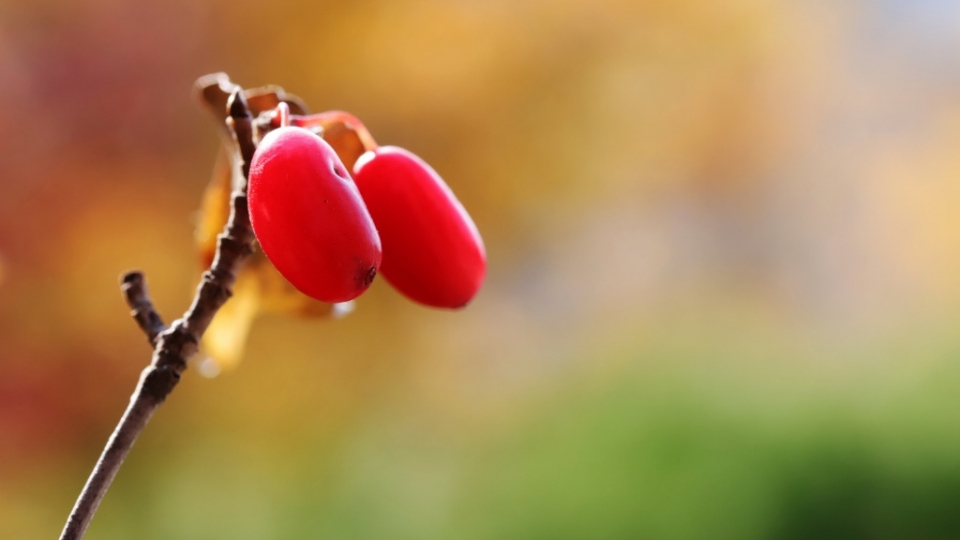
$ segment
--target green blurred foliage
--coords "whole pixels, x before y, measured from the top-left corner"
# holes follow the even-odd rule
[[[190,84],[201,74],[223,70],[242,85],[280,84],[318,110],[345,109],[361,118],[381,143],[404,146],[430,161],[458,194],[485,237],[490,261],[488,280],[478,299],[461,313],[439,312],[412,305],[379,280],[346,320],[307,321],[267,315],[255,323],[244,360],[235,371],[208,381],[192,370],[140,439],[90,529],[88,538],[647,538],[651,539],[960,538],[960,369],[960,292],[959,73],[960,7],[941,0],[834,3],[826,0],[561,0],[553,2],[187,2],[5,0],[0,5],[0,518],[0,538],[49,538],[56,535],[150,353],[120,300],[116,276],[131,267],[145,270],[160,312],[170,320],[185,308],[198,275],[191,221],[212,168],[218,142],[216,128],[190,100]]]

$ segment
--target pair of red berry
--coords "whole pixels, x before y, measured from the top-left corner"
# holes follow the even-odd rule
[[[262,138],[250,166],[248,197],[252,228],[264,253],[282,275],[303,293],[325,302],[346,302],[365,292],[379,271],[399,291],[416,302],[435,307],[456,308],[466,305],[481,287],[487,262],[483,243],[471,218],[439,175],[420,158],[401,148],[377,145],[362,126],[355,126],[367,151],[355,162],[352,178],[335,150],[324,139],[304,127],[291,126],[286,110],[277,113],[279,126]],[[301,125],[310,125],[309,117],[293,120]]]

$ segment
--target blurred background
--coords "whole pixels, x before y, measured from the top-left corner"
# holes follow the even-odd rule
[[[212,379],[192,369],[140,438],[88,532],[88,539],[622,539],[960,538],[960,8],[952,0],[653,0],[257,2],[249,1],[1,0],[0,22],[0,538],[55,538],[151,352],[119,296],[118,275],[135,267],[146,272],[159,311],[170,321],[186,309],[200,270],[193,242],[193,221],[219,145],[217,127],[190,97],[195,78],[222,70],[243,86],[280,84],[316,110],[345,109],[359,116],[382,144],[403,145],[440,171],[473,216],[486,241],[490,270],[482,293],[463,312],[436,311],[412,304],[379,279],[344,320],[306,320],[273,315],[255,321],[241,365]]]

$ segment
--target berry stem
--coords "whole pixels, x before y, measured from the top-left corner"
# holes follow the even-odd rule
[[[343,111],[326,111],[326,112],[305,116],[296,116],[292,117],[292,125],[309,129],[314,128],[326,129],[333,124],[342,124],[355,131],[364,147],[368,151],[375,151],[378,147],[377,143],[362,122],[350,113]]]
[[[290,106],[285,102],[280,102],[276,108],[273,116],[271,119],[271,125],[274,127],[286,127],[290,126]]]
[[[60,540],[81,540],[106,492],[138,436],[154,413],[176,386],[190,359],[196,352],[201,338],[214,316],[229,298],[240,267],[253,251],[254,236],[249,220],[246,189],[250,162],[255,148],[250,114],[241,90],[237,88],[227,102],[228,116],[226,122],[240,151],[244,180],[232,196],[230,217],[218,239],[216,254],[210,268],[204,273],[191,305],[182,317],[167,327],[155,310],[148,294],[143,275],[139,272],[129,272],[122,277],[121,288],[134,318],[149,340],[155,346],[151,362],[142,374],[125,411],[94,468],[69,517],[61,535]]]

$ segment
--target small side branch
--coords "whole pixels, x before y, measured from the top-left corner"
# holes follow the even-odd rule
[[[143,274],[138,271],[132,271],[123,275],[121,279],[121,290],[128,305],[131,309],[131,314],[139,326],[143,330],[151,344],[155,346],[158,336],[168,328],[156,311],[149,296]]]
[[[251,118],[242,90],[237,88],[228,100],[228,124],[240,150],[244,180],[232,195],[230,219],[218,239],[217,252],[210,268],[204,273],[191,306],[183,316],[166,327],[149,298],[143,275],[139,272],[129,272],[121,279],[121,289],[137,323],[155,347],[150,365],[143,372],[126,410],[114,431],[81,493],[61,535],[60,540],[80,540],[116,474],[136,439],[156,410],[176,386],[190,359],[197,351],[201,337],[217,312],[230,297],[238,269],[253,251],[254,236],[250,223],[247,205],[246,180],[255,146]]]

